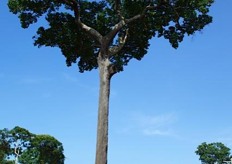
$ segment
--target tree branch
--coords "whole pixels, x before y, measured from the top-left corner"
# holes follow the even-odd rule
[[[124,46],[126,42],[128,35],[128,31],[129,31],[127,28],[126,33],[124,37],[119,37],[119,44],[110,48],[109,49],[110,55],[112,56],[118,53]]]
[[[153,10],[157,8],[157,5],[152,6],[148,5],[149,6],[146,6],[144,10],[141,13],[134,16],[128,19],[126,19],[122,17],[121,17],[122,19],[116,24],[113,27],[111,31],[111,32],[108,33],[107,36],[109,43],[116,35],[125,25],[133,22],[139,19],[140,19],[145,16],[148,10]]]
[[[125,18],[122,16],[121,9],[121,0],[115,0],[115,9],[121,21],[122,20]]]
[[[71,0],[60,0],[62,1],[67,5],[72,6],[74,4],[72,3],[76,1]]]
[[[78,26],[79,24],[81,28],[92,36],[98,43],[102,44],[102,41],[103,37],[98,31],[91,27],[90,27],[83,23],[79,20],[78,22]]]
[[[97,41],[101,44],[102,42],[103,37],[98,31],[93,28],[88,26],[81,21],[80,14],[80,3],[79,5],[78,1],[74,0],[62,0],[65,4],[69,5],[74,11],[75,20],[78,26],[80,27]]]
[[[142,18],[146,15],[147,11],[156,9],[157,7],[157,5],[151,6],[150,5],[146,6],[146,8],[142,11],[143,12],[139,14],[134,16],[135,17],[130,18],[125,20],[126,24],[131,23],[137,20],[138,19]]]
[[[15,145],[14,152],[16,156],[15,159],[15,164],[18,164],[19,152],[19,146],[18,145],[19,144]]]

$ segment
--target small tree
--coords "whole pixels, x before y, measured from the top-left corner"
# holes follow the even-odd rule
[[[57,164],[63,164],[64,162],[63,147],[61,143],[53,137],[48,135],[36,135],[31,133],[27,130],[23,128],[17,126],[11,130],[6,129],[0,130],[0,159],[1,163],[6,164],[34,164],[39,163],[43,164],[47,163],[52,164],[52,163]]]
[[[223,164],[225,160],[226,161],[230,161],[230,148],[226,147],[223,143],[218,142],[214,143],[210,143],[208,144],[205,142],[203,143],[197,147],[197,149],[195,153],[200,156],[199,159],[201,160],[202,164],[215,164],[215,163],[219,164]]]
[[[34,45],[39,47],[44,46],[59,47],[66,60],[68,66],[77,63],[80,72],[88,71],[99,68],[100,85],[98,115],[97,137],[96,164],[107,164],[108,137],[108,124],[109,106],[110,84],[111,77],[115,74],[123,70],[131,59],[141,60],[147,52],[149,45],[149,40],[153,37],[163,37],[168,40],[175,49],[179,44],[183,40],[184,36],[191,35],[197,31],[201,30],[208,24],[212,22],[212,17],[208,15],[209,9],[214,0],[100,0],[96,1],[78,0],[8,0],[8,4],[10,11],[19,16],[22,28],[28,28],[30,24],[36,23],[39,17],[44,16],[48,23],[48,25],[41,26],[34,37]]]

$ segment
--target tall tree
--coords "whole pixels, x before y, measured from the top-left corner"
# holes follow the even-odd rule
[[[209,9],[214,0],[100,0],[96,1],[78,0],[8,0],[8,4],[10,11],[19,16],[22,28],[28,28],[30,24],[36,23],[39,17],[45,18],[48,24],[40,27],[34,37],[34,45],[39,47],[44,46],[59,47],[66,60],[68,66],[77,63],[80,72],[89,71],[99,68],[100,84],[97,135],[96,164],[107,164],[108,134],[108,123],[109,105],[110,85],[111,77],[115,74],[123,70],[131,59],[141,60],[147,52],[149,45],[149,40],[153,37],[163,37],[168,40],[175,49],[179,44],[183,40],[184,36],[191,35],[197,31],[201,30],[208,24],[212,22],[212,17],[208,15]]]
[[[43,164],[47,163],[52,164],[52,163],[59,164],[64,164],[64,160],[63,149],[62,143],[61,143],[53,137],[48,135],[36,135],[23,128],[17,126],[11,130],[6,129],[0,130],[0,160],[1,164],[33,164],[38,163]]]
[[[223,161],[230,161],[230,148],[226,147],[223,143],[218,142],[214,143],[210,143],[208,144],[205,142],[202,143],[202,144],[198,146],[196,151],[194,152],[201,157],[198,158],[201,160],[202,164],[213,164],[218,163],[216,164],[221,164],[226,163]]]

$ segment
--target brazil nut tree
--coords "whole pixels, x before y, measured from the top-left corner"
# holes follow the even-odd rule
[[[212,22],[212,17],[208,15],[209,9],[214,0],[103,0],[91,1],[83,0],[8,0],[8,4],[10,11],[19,17],[22,27],[27,28],[32,24],[37,22],[39,18],[45,19],[48,23],[38,28],[37,33],[34,37],[34,45],[39,47],[43,46],[58,47],[66,59],[67,67],[77,63],[80,72],[89,71],[99,68],[100,84],[97,135],[96,164],[107,164],[108,132],[108,118],[109,106],[110,84],[111,77],[117,73],[123,70],[131,59],[141,60],[147,52],[149,45],[149,40],[154,37],[163,37],[169,41],[172,46],[176,49],[185,36],[194,34],[197,31],[201,30],[208,24]]]

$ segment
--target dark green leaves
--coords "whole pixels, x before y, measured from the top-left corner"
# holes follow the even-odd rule
[[[76,63],[78,58],[80,59],[78,62],[79,67],[81,72],[85,70],[90,70],[96,67],[97,67],[97,63],[94,50],[96,49],[94,46],[95,42],[92,38],[82,31],[80,29],[75,22],[75,19],[71,14],[67,13],[61,13],[55,12],[57,13],[51,13],[47,15],[46,19],[49,23],[50,28],[45,29],[44,27],[40,27],[37,32],[37,35],[34,37],[35,41],[35,45],[39,46],[44,46],[59,47],[66,58],[66,62],[69,67],[72,63]]]
[[[20,158],[20,162],[24,164],[45,163],[63,164],[64,163],[64,159],[63,150],[62,144],[53,137],[48,135],[36,135],[35,138],[32,139],[31,143],[31,147],[24,152],[21,156]]]
[[[24,28],[28,28],[30,24],[35,23],[36,23],[38,18],[44,14],[48,12],[49,13],[53,12],[57,10],[58,10],[61,5],[58,0],[53,0],[55,1],[49,0],[9,0],[8,2],[8,6],[11,12],[18,15],[19,18],[21,22],[21,26]]]

